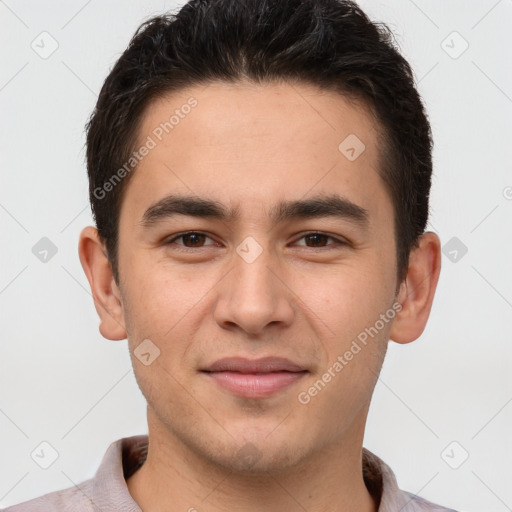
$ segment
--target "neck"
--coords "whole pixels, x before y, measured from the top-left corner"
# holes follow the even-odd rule
[[[141,468],[127,480],[128,490],[141,509],[146,512],[195,511],[225,512],[234,510],[276,512],[284,510],[306,510],[310,512],[325,512],[329,511],[346,512],[356,510],[363,512],[376,512],[378,507],[365,485],[362,472],[362,436],[364,429],[364,419],[357,439],[347,436],[330,444],[297,466],[278,472],[268,471],[240,474],[219,466],[202,457],[148,416],[149,440],[147,459]]]

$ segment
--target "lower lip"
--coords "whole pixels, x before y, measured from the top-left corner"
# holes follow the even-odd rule
[[[289,372],[287,371],[255,374],[245,374],[237,372],[226,371],[224,372],[206,372],[206,375],[213,379],[218,385],[236,395],[241,397],[250,398],[261,398],[269,396],[299,381],[307,371],[297,372]]]

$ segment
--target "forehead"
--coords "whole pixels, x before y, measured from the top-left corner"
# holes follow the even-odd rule
[[[351,100],[334,91],[322,91],[307,84],[231,84],[221,82],[189,88],[161,97],[150,104],[141,121],[136,148],[152,145],[136,168],[125,195],[137,193],[130,204],[141,209],[149,200],[154,201],[174,191],[204,197],[209,197],[241,210],[259,207],[259,211],[270,211],[273,202],[336,192],[378,215],[386,205],[378,204],[388,200],[384,185],[378,173],[379,157],[378,136],[375,121],[363,103]]]
[[[212,82],[206,85],[192,87],[162,96],[151,102],[144,114],[139,132],[139,141],[148,135],[152,135],[160,147],[174,145],[173,150],[176,156],[183,150],[188,151],[189,147],[184,148],[179,144],[185,139],[201,147],[214,146],[217,151],[221,146],[231,146],[230,151],[250,135],[253,148],[266,146],[269,151],[276,145],[282,146],[285,138],[288,142],[288,148],[293,147],[298,151],[310,149],[312,144],[322,140],[336,148],[348,135],[356,135],[366,146],[365,155],[367,163],[373,156],[377,138],[376,123],[365,103],[359,100],[351,99],[334,91],[321,90],[309,84],[299,83],[257,84],[247,82],[241,83]],[[242,147],[248,150],[248,143]],[[259,158],[269,158],[266,154]]]

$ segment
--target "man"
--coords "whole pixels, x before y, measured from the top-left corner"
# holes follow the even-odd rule
[[[156,17],[143,24],[107,78],[87,127],[87,158],[91,203],[96,226],[81,231],[79,257],[91,287],[103,337],[113,340],[127,339],[137,382],[147,401],[148,436],[125,437],[111,444],[95,476],[80,485],[12,507],[7,511],[225,511],[417,511],[446,509],[398,489],[392,470],[362,446],[368,409],[389,340],[406,344],[420,337],[428,319],[440,271],[440,241],[434,233],[425,232],[432,167],[430,127],[408,65],[395,48],[385,27],[374,25],[354,3],[338,0],[193,0],[174,15]]]

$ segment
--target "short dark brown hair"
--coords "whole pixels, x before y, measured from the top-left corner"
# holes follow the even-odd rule
[[[411,67],[399,52],[391,32],[385,24],[373,22],[353,1],[335,0],[191,0],[177,12],[154,17],[142,24],[104,82],[95,108],[87,124],[87,164],[91,207],[100,238],[104,242],[115,279],[119,284],[118,261],[118,232],[120,208],[124,190],[132,173],[119,171],[133,153],[143,115],[150,102],[168,93],[212,81],[268,83],[279,81],[302,82],[364,101],[377,120],[381,136],[379,173],[386,186],[394,205],[394,224],[397,249],[397,275],[399,282],[406,276],[410,251],[417,243],[427,224],[432,170],[432,139],[430,126],[421,100],[415,86]]]

